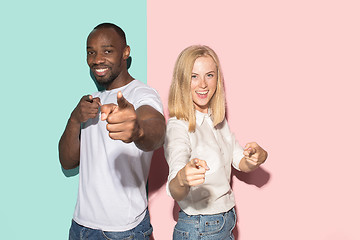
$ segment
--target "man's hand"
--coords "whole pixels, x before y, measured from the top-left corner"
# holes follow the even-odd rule
[[[179,171],[177,176],[180,184],[180,186],[184,187],[185,186],[191,187],[192,186],[196,186],[204,183],[205,179],[205,175],[206,171],[210,170],[208,166],[207,165],[206,161],[197,159],[198,158],[194,158],[186,164],[184,168],[183,168]]]
[[[109,137],[115,140],[120,140],[126,143],[130,143],[139,139],[144,135],[143,130],[140,128],[137,117],[136,112],[132,104],[127,101],[122,94],[120,90],[117,95],[117,104],[106,104],[101,107],[101,120],[105,120],[108,122],[107,127],[108,132],[109,130]]]
[[[267,152],[263,149],[256,143],[254,142],[252,142],[245,145],[244,155],[244,159],[245,157],[247,163],[254,166],[258,166],[265,162],[265,161],[267,158]]]
[[[100,100],[98,97],[94,98],[90,95],[84,95],[80,100],[78,104],[74,110],[71,115],[71,119],[75,120],[78,123],[86,122],[87,120],[91,118],[95,118],[98,114],[98,110],[101,105]]]

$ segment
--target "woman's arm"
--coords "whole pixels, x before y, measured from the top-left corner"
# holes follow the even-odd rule
[[[206,163],[204,160],[194,159],[190,160],[191,156],[192,148],[190,140],[190,135],[188,131],[188,126],[187,122],[173,118],[170,118],[167,124],[164,148],[165,157],[169,167],[169,180],[167,188],[169,196],[170,195],[177,201],[184,199],[188,195],[191,186],[202,184],[204,181],[205,173],[208,168]]]
[[[186,197],[190,191],[190,187],[199,185],[205,182],[205,172],[209,169],[206,163],[206,161],[195,158],[188,162],[185,167],[178,171],[176,177],[171,180],[169,184],[169,188],[171,195],[176,201],[180,201]]]
[[[251,142],[251,143],[246,144],[244,152],[243,151],[244,156],[241,160],[239,164],[239,169],[244,172],[250,172],[256,169],[262,164],[264,163],[267,158],[268,154],[267,152],[256,143],[255,142]]]

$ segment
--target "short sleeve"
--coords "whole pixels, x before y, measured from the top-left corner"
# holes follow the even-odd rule
[[[163,114],[163,108],[160,96],[156,90],[144,85],[137,88],[136,87],[135,94],[135,100],[133,104],[135,109],[139,108],[140,106],[147,105],[151,106],[162,114]]]

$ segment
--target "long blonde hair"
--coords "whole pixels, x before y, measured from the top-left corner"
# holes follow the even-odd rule
[[[219,60],[217,55],[210,47],[202,45],[193,45],[183,50],[179,55],[175,64],[172,82],[170,88],[168,102],[169,113],[170,117],[175,117],[189,122],[189,132],[194,132],[196,123],[195,110],[191,92],[191,77],[194,64],[197,58],[210,56],[215,62],[217,69],[217,87],[214,94],[209,103],[209,107],[211,110],[212,115],[211,116],[215,127],[225,119],[225,98],[222,73]]]

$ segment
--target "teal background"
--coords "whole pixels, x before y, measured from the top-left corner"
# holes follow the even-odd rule
[[[67,239],[72,216],[77,198],[78,176],[66,177],[61,168],[58,158],[58,142],[71,112],[83,95],[95,92],[96,87],[89,75],[85,51],[87,34],[98,24],[104,22],[112,22],[123,28],[127,35],[127,39],[131,49],[132,64],[129,70],[133,77],[145,82],[147,74],[146,63],[147,56],[146,33],[146,0],[128,1],[64,1],[9,1],[1,3],[0,26],[0,39],[1,93],[2,111],[0,121],[1,132],[0,145],[1,172],[0,177],[1,190],[0,219],[1,239]]]

